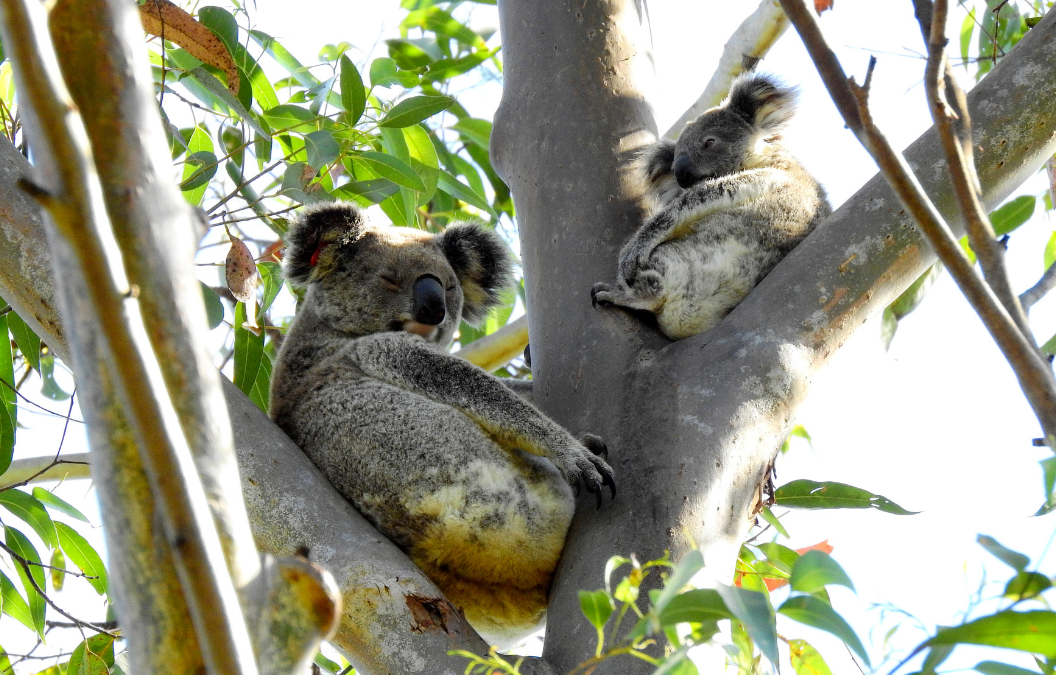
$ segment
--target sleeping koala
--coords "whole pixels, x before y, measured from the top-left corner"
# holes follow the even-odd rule
[[[832,212],[823,189],[785,148],[779,135],[794,113],[795,90],[780,86],[771,76],[747,73],[734,81],[727,99],[686,126],[676,142],[662,139],[646,148],[632,170],[650,216],[621,250],[616,284],[595,283],[591,295],[594,306],[620,306],[654,312],[662,331],[672,339],[683,339],[713,327],[744,298],[751,289],[820,222]]]
[[[604,484],[616,495],[611,469],[595,452],[606,448],[599,438],[589,435],[581,442],[519,397],[499,379],[446,351],[462,318],[472,323],[482,321],[511,281],[512,262],[500,237],[478,224],[457,224],[436,235],[412,229],[370,224],[354,205],[339,202],[306,207],[287,232],[284,271],[288,281],[308,289],[275,363],[270,396],[271,416],[355,507],[415,562],[465,614],[470,623],[492,644],[507,644],[540,626],[545,612],[548,590],[575,507],[571,488],[581,482],[600,499]]]

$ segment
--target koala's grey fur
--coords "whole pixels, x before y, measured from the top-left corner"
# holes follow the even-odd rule
[[[676,142],[661,140],[646,148],[633,169],[649,218],[621,250],[616,284],[597,283],[591,293],[595,306],[615,305],[654,312],[662,331],[671,339],[682,339],[714,327],[794,247],[832,211],[823,189],[785,148],[779,135],[794,113],[795,92],[766,75],[747,74],[734,81],[727,99],[686,126]]]
[[[596,436],[579,441],[518,396],[500,379],[445,351],[462,319],[481,321],[513,278],[510,256],[498,235],[478,224],[454,224],[437,236],[413,229],[370,224],[352,204],[332,203],[305,208],[289,229],[283,265],[287,280],[308,289],[278,356],[271,383],[271,416],[336,486],[381,532],[399,546],[463,610],[471,624],[493,644],[506,644],[538,627],[544,616],[548,589],[575,506],[570,485],[584,484],[599,496],[604,484],[615,490],[610,467],[592,452],[606,449]]]

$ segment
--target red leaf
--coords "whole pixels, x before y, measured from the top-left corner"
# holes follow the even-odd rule
[[[834,4],[834,0],[814,0],[814,6],[817,14],[819,15],[824,12],[832,9]]]

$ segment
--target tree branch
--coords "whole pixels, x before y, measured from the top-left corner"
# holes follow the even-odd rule
[[[528,343],[528,321],[527,316],[523,316],[507,324],[493,333],[474,341],[458,351],[456,355],[469,361],[489,372],[494,372],[515,358],[521,355]]]
[[[1037,283],[1019,296],[1019,301],[1025,312],[1028,311],[1042,298],[1056,286],[1056,263],[1049,266]]]
[[[715,71],[700,97],[664,134],[664,138],[675,139],[686,125],[708,109],[718,105],[727,94],[732,80],[746,70],[751,70],[787,30],[789,23],[784,11],[776,0],[762,0],[758,8],[742,22],[726,43]]]
[[[175,558],[205,660],[213,673],[256,674],[251,644],[204,493],[144,329],[135,299],[136,289],[129,285],[105,210],[85,128],[64,86],[45,27],[44,8],[32,0],[3,0],[2,5],[4,40],[15,68],[23,109],[32,109],[27,122],[31,144],[47,179],[47,187],[23,183],[49,212],[53,239],[63,240],[85,282],[81,303],[64,307],[84,325],[94,322],[117,387],[146,464],[153,493],[160,506],[165,533]]]
[[[978,259],[986,281],[1014,321],[1025,339],[1032,345],[1036,345],[1023,309],[1012,289],[1004,262],[1005,248],[997,240],[988,216],[979,199],[978,177],[975,172],[971,138],[971,122],[963,91],[954,80],[945,51],[947,43],[945,32],[948,5],[946,0],[936,0],[932,8],[931,0],[913,0],[918,7],[917,15],[929,52],[925,76],[925,88],[933,119],[941,141],[953,188],[965,222],[970,244]]]
[[[833,99],[848,125],[877,163],[888,182],[957,283],[1012,367],[1046,437],[1056,442],[1056,379],[1031,340],[1025,337],[993,292],[975,273],[956,240],[902,156],[896,153],[872,121],[863,92],[854,82],[846,77],[835,55],[826,43],[815,18],[802,0],[781,0],[783,7],[802,38]],[[971,210],[971,205],[962,205],[964,209]]]

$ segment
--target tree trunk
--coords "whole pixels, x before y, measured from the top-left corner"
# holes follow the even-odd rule
[[[933,262],[935,258],[880,176],[873,179],[787,257],[715,330],[672,344],[647,322],[618,309],[591,310],[590,290],[594,282],[613,280],[619,248],[642,221],[617,184],[620,164],[655,128],[635,77],[644,55],[646,13],[641,3],[620,0],[585,4],[552,0],[544,6],[499,0],[506,84],[492,135],[493,162],[510,186],[516,203],[527,293],[536,405],[572,430],[597,432],[607,441],[619,491],[618,499],[596,511],[586,497],[580,504],[552,590],[544,655],[562,673],[594,655],[595,631],[579,611],[577,590],[601,588],[604,563],[610,556],[634,553],[643,561],[670,551],[677,560],[695,540],[714,579],[727,582],[759,501],[763,482],[814,374],[871,313],[884,307]],[[969,95],[984,200],[992,208],[1056,150],[1056,13],[1050,12]],[[961,227],[936,137],[930,130],[904,153],[941,212],[958,232]],[[649,672],[649,664],[626,656],[596,672]]]

